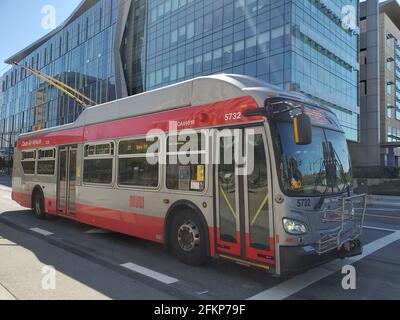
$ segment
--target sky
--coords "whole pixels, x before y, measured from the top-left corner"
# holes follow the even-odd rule
[[[54,6],[55,12],[55,24],[60,25],[73,11],[82,0],[0,0],[0,77],[8,68],[4,61],[5,60],[40,38],[52,30],[43,28],[42,23],[46,15],[41,12],[43,8],[48,5]]]
[[[67,17],[71,14],[82,0],[0,0],[0,76],[7,70],[7,66],[3,61],[51,31],[51,29],[45,29],[52,26],[54,21],[56,26],[62,24]],[[53,9],[49,9],[49,5],[54,8],[54,19],[51,20]],[[47,9],[46,14],[42,14],[42,8]]]

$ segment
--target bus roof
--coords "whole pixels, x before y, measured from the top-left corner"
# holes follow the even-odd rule
[[[249,76],[229,74],[215,74],[217,75],[204,76],[185,81],[142,93],[87,108],[80,115],[75,122],[68,124],[45,129],[19,135],[22,137],[32,136],[49,132],[82,127],[93,124],[158,112],[185,107],[203,105],[215,102],[246,96],[251,96],[262,106],[266,98],[270,95],[279,96],[301,100],[309,102],[309,99],[304,95],[300,93],[286,91],[279,87],[267,83]]]

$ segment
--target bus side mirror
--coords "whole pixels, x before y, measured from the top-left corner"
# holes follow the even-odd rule
[[[294,140],[297,145],[307,145],[312,143],[312,130],[311,121],[309,116],[303,113],[300,114],[294,117],[293,121],[294,131]]]
[[[243,111],[242,114],[244,117],[248,117],[259,116],[268,117],[268,113],[266,109],[267,108],[256,108],[254,109],[248,109]]]

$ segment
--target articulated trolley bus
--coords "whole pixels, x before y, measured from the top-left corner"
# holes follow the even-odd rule
[[[351,168],[346,138],[334,113],[300,94],[285,91],[250,77],[238,75],[213,75],[199,78],[85,109],[74,123],[21,135],[16,143],[12,184],[12,198],[23,206],[31,208],[38,218],[53,215],[63,216],[87,224],[164,244],[182,261],[189,264],[200,265],[210,257],[229,259],[243,265],[259,267],[278,275],[295,273],[332,259],[360,254],[362,250],[360,239],[365,211],[365,195],[353,195],[351,184]]]

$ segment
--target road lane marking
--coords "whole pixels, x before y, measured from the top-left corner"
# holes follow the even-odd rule
[[[396,229],[398,230],[394,229],[391,229],[378,227],[368,226],[363,226],[363,228],[373,230],[383,231],[390,232],[396,232],[400,230]]]
[[[349,258],[343,260],[337,259],[318,267],[312,269],[304,273],[294,277],[274,287],[259,293],[247,299],[248,300],[283,300],[296,293],[325,278],[341,270],[343,266],[355,263],[356,262],[387,246],[396,241],[400,240],[400,230],[378,239],[364,246],[362,255]]]
[[[123,264],[121,264],[121,266],[141,274],[159,281],[166,284],[170,284],[178,282],[179,280],[175,278],[171,277],[155,271],[138,265],[130,262]]]
[[[38,233],[45,236],[53,235],[53,233],[43,229],[39,228],[30,228],[31,231]]]

